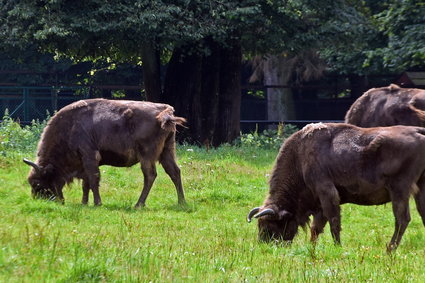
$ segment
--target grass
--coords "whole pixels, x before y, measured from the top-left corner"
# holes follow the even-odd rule
[[[256,241],[257,228],[255,223],[248,224],[245,219],[250,209],[261,204],[267,192],[267,180],[276,154],[275,150],[226,146],[210,151],[188,146],[179,146],[178,153],[188,203],[188,207],[178,207],[174,185],[159,165],[158,176],[147,200],[147,207],[136,211],[133,207],[140,195],[143,179],[138,165],[131,168],[101,167],[102,178],[100,190],[104,206],[97,207],[81,205],[81,185],[78,181],[64,189],[65,204],[32,199],[26,179],[29,168],[21,160],[24,154],[18,153],[0,157],[0,282],[7,282],[244,282],[367,282],[425,282],[425,230],[413,202],[411,206],[412,220],[397,251],[391,255],[386,255],[385,246],[392,234],[394,222],[390,205],[369,207],[350,205],[342,206],[342,247],[333,245],[328,227],[315,248],[308,242],[309,235],[301,229],[292,246],[268,245]]]

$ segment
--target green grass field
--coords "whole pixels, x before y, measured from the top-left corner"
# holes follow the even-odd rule
[[[158,165],[158,175],[147,201],[147,207],[139,210],[133,208],[140,194],[143,180],[139,167],[125,168],[102,167],[101,194],[104,206],[94,208],[91,197],[89,206],[80,205],[82,194],[79,181],[64,189],[65,204],[32,199],[26,178],[30,168],[21,161],[24,154],[18,153],[0,157],[0,282],[6,282],[262,282],[425,282],[425,231],[413,201],[411,205],[412,220],[397,251],[391,255],[387,255],[385,247],[393,232],[393,217],[390,205],[369,207],[350,205],[342,205],[342,246],[333,246],[328,226],[315,248],[309,242],[309,234],[301,230],[291,246],[271,245],[257,242],[257,223],[246,223],[246,216],[250,209],[261,204],[267,193],[267,180],[276,155],[276,150],[225,146],[208,152],[195,147],[179,146],[177,156],[181,167],[188,205],[184,208],[177,206],[177,198],[173,183]]]

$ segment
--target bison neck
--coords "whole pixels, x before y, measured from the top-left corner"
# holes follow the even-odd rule
[[[301,166],[296,154],[292,151],[297,149],[297,145],[293,146],[286,144],[281,150],[276,160],[269,183],[270,187],[269,195],[264,204],[265,206],[274,207],[280,211],[285,210],[296,216],[297,221],[299,225],[303,226],[309,221],[309,216],[319,209],[317,202],[305,183],[302,174]]]
[[[270,188],[268,202],[276,205],[280,209],[286,210],[292,213],[296,213],[299,209],[299,198],[303,196],[306,192],[306,186],[300,173],[300,172],[297,160],[293,158],[295,156],[289,152],[281,151],[277,159],[269,182]]]

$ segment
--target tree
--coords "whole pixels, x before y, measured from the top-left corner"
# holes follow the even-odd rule
[[[219,144],[233,141],[239,133],[240,89],[240,69],[242,56],[282,52],[295,53],[304,48],[313,48],[330,42],[335,35],[332,31],[332,25],[347,21],[345,1],[315,0],[274,1],[256,0],[237,1],[167,0],[124,0],[111,2],[94,0],[76,1],[61,0],[51,1],[22,0],[18,1],[3,1],[0,11],[0,34],[10,45],[20,45],[33,41],[43,50],[75,60],[92,60],[106,59],[112,62],[142,62],[146,95],[149,100],[167,102],[175,107],[177,114],[188,118],[189,128],[182,133],[192,142]],[[162,59],[168,65],[165,76],[162,80],[159,66]]]
[[[393,0],[388,8],[375,16],[376,19],[379,23],[379,31],[387,38],[387,44],[381,48],[377,48],[371,55],[371,57],[376,56],[382,58],[384,67],[392,71],[400,72],[408,69],[421,68],[425,68],[425,24],[424,20],[425,10],[425,1],[409,0],[397,1]]]
[[[320,50],[320,55],[327,63],[331,72],[348,75],[354,88],[353,95],[357,96],[361,95],[367,86],[367,76],[375,74],[393,74],[412,69],[425,68],[425,25],[423,18],[425,11],[425,5],[424,1],[408,0],[394,0],[378,1],[368,0],[366,1],[352,1],[351,7],[357,11],[351,23],[356,22],[356,24],[335,26],[336,32],[349,34],[348,40],[341,40]]]

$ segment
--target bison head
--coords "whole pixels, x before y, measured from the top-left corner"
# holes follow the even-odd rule
[[[53,165],[48,165],[44,167],[40,166],[33,162],[26,159],[22,160],[27,164],[33,167],[33,169],[30,173],[28,180],[32,188],[32,194],[34,198],[43,198],[52,200],[56,198],[57,194],[54,186],[52,181],[53,179]]]
[[[297,233],[298,229],[298,225],[296,220],[293,214],[285,210],[279,210],[275,207],[258,207],[251,210],[247,217],[247,221],[251,222],[252,217],[258,218],[259,238],[260,241],[268,242],[275,241],[284,241],[288,242],[292,241]]]

